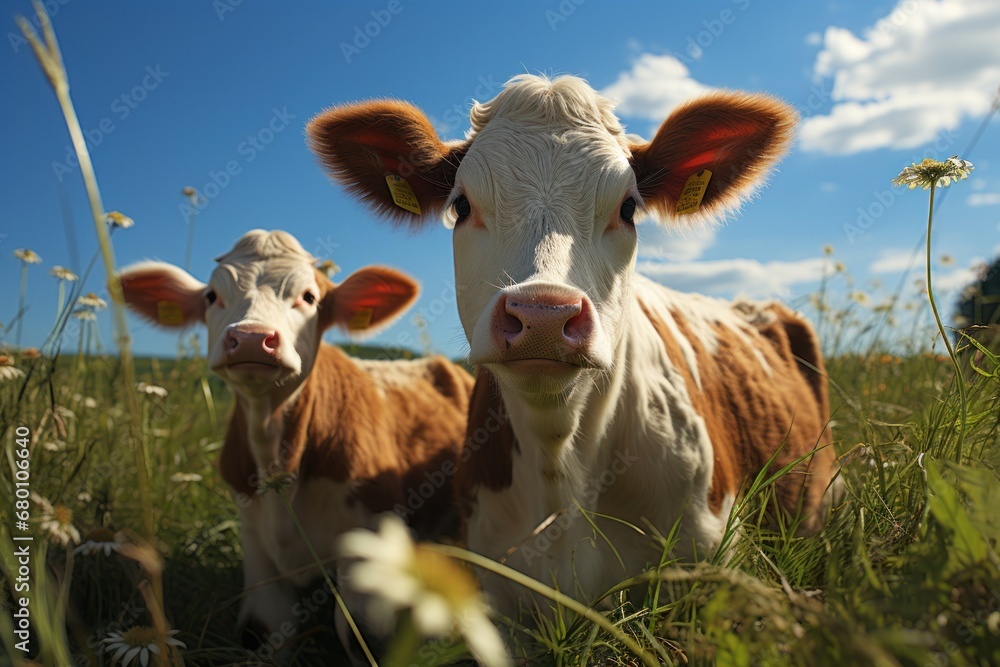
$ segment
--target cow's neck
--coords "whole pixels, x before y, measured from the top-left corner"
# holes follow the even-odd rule
[[[543,489],[543,497],[534,500],[543,504],[545,515],[567,509],[579,503],[584,509],[594,509],[599,496],[590,486],[595,476],[614,456],[619,445],[616,407],[621,399],[626,376],[624,363],[619,363],[612,372],[583,379],[570,394],[557,401],[523,401],[514,392],[504,391],[504,401],[522,454],[514,459],[513,477],[530,488]],[[629,346],[627,337],[622,337],[615,357],[624,362]]]
[[[287,444],[286,432],[288,415],[301,403],[308,403],[311,397],[308,389],[309,383],[307,378],[289,393],[284,391],[261,395],[248,396],[237,394],[237,399],[243,414],[247,443],[259,473],[270,475],[285,469],[282,459],[283,442]]]

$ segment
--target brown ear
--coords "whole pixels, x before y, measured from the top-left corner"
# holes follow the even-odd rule
[[[205,291],[207,286],[176,266],[159,262],[143,262],[124,268],[119,276],[126,304],[129,308],[157,326],[168,328],[184,327],[205,321]]]
[[[660,128],[651,142],[632,146],[632,161],[640,193],[648,206],[665,217],[675,217],[677,204],[688,178],[696,172],[707,168],[712,174],[697,214],[698,218],[707,218],[736,207],[760,185],[773,165],[787,152],[798,116],[787,104],[766,95],[735,92],[718,92],[690,102],[673,111]]]
[[[367,267],[353,273],[338,286],[329,286],[320,303],[320,324],[324,329],[330,326],[340,326],[356,336],[365,336],[388,326],[412,305],[419,293],[419,285],[411,278],[395,270],[383,267]]]
[[[441,141],[430,122],[420,110],[406,103],[392,100],[381,100],[332,108],[314,117],[307,126],[308,143],[331,177],[347,187],[348,191],[369,205],[378,213],[390,219],[416,227],[441,209],[452,188],[458,165],[467,148],[466,144],[449,145]],[[419,205],[419,214],[395,204],[386,176],[398,176],[410,187]]]

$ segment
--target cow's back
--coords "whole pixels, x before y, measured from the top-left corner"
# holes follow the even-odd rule
[[[683,376],[692,405],[704,421],[712,446],[714,462],[709,504],[713,512],[723,512],[727,499],[735,498],[746,481],[757,475],[773,457],[772,472],[806,455],[806,459],[778,481],[775,488],[779,506],[792,515],[802,511],[801,533],[816,532],[825,518],[824,494],[833,476],[835,459],[829,426],[829,405],[825,371],[816,335],[806,320],[779,303],[729,302],[697,295],[678,293],[646,280],[640,280],[639,301],[643,312],[661,338],[671,363]]]

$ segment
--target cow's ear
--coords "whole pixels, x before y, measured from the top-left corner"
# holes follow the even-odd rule
[[[411,278],[395,270],[383,267],[368,267],[356,271],[341,283],[328,289],[320,303],[320,327],[340,326],[356,337],[364,337],[388,326],[412,305],[419,293],[419,284]]]
[[[160,327],[169,328],[185,327],[205,320],[207,285],[199,281],[183,270],[170,264],[158,262],[143,262],[124,268],[119,276],[126,305],[145,319]]]
[[[692,101],[674,110],[661,126],[651,142],[631,146],[633,166],[639,191],[648,207],[667,219],[691,213],[691,219],[710,219],[736,207],[762,184],[771,168],[787,152],[798,117],[793,109],[781,101],[765,95],[734,92],[718,92]],[[690,200],[697,197],[698,182],[709,176],[701,170],[712,171],[700,203],[696,205]],[[679,210],[678,205],[686,185],[691,185]]]
[[[457,167],[467,148],[466,144],[448,144],[440,140],[430,121],[418,108],[400,101],[380,100],[331,108],[313,118],[306,127],[309,145],[331,177],[384,217],[415,227],[440,212],[453,186]]]

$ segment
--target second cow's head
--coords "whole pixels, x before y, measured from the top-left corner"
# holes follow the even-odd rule
[[[202,322],[208,326],[209,365],[241,395],[272,393],[276,388],[293,389],[312,369],[324,330],[337,325],[355,334],[367,334],[387,325],[414,301],[419,286],[410,278],[386,267],[361,268],[336,286],[314,266],[315,260],[288,232],[253,230],[241,237],[230,251],[217,258],[218,264],[206,285],[176,266],[159,262],[143,262],[122,270],[121,279],[127,306],[160,327],[177,328]]]
[[[613,113],[613,105],[576,77],[546,78],[526,75],[513,78],[494,100],[473,106],[468,139],[457,142],[442,142],[424,113],[400,101],[374,101],[332,108],[313,119],[307,129],[311,146],[331,175],[381,214],[417,225],[440,213],[453,231],[459,314],[470,345],[470,363],[488,365],[503,383],[528,392],[561,393],[585,376],[581,369],[611,370],[622,340],[637,251],[635,223],[644,210],[672,218],[689,177],[705,168],[713,172],[699,210],[689,220],[708,220],[735,207],[759,186],[772,165],[787,151],[796,119],[795,112],[779,101],[762,95],[722,91],[684,105],[672,112],[650,142],[632,143]],[[388,177],[404,201],[410,194],[419,206],[400,207],[394,199]]]

